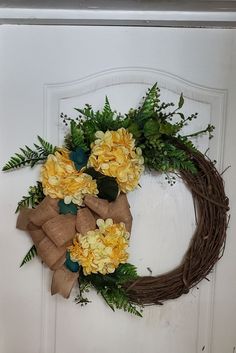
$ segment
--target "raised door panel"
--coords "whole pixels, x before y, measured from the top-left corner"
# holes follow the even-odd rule
[[[113,345],[113,352],[128,352],[132,350],[136,352],[152,352],[155,346],[163,352],[187,353],[190,349],[194,352],[199,350],[201,343],[209,341],[210,337],[213,288],[212,284],[205,283],[192,290],[189,294],[177,300],[165,303],[163,307],[156,307],[145,308],[142,320],[123,313],[113,313],[94,292],[89,295],[93,303],[79,310],[78,315],[72,315],[75,309],[73,301],[67,303],[60,298],[50,302],[48,314],[52,316],[51,320],[47,316],[46,321],[53,323],[49,331],[54,332],[56,352],[60,353],[66,350],[67,341],[74,340],[70,351],[102,352],[107,351]],[[184,92],[185,102],[184,113],[189,115],[194,112],[199,112],[199,119],[183,130],[184,135],[202,129],[209,123],[214,123],[217,128],[215,144],[211,146],[211,153],[219,160],[220,148],[224,126],[224,109],[226,92],[194,85],[173,75],[153,69],[132,68],[115,69],[96,74],[80,80],[66,83],[45,86],[47,136],[61,144],[66,130],[60,118],[61,111],[74,119],[77,115],[74,107],[82,107],[87,103],[92,104],[95,109],[102,109],[105,95],[109,97],[111,105],[118,111],[125,113],[131,107],[137,108],[145,91],[157,81],[161,91],[161,100],[178,103],[180,92]],[[140,274],[148,275],[150,270],[155,274],[160,274],[171,269],[179,264],[188,246],[196,225],[191,195],[182,181],[178,177],[175,185],[171,188],[163,175],[147,172],[143,176],[140,181],[141,187],[128,195],[134,220],[130,248],[130,261],[136,265]],[[202,152],[207,152],[209,145],[209,141],[206,135],[194,141]],[[88,330],[94,339],[88,346],[87,334]],[[78,288],[74,288],[72,296],[78,294]],[[107,337],[104,341],[100,339],[106,332]],[[99,319],[94,321],[94,311]],[[71,325],[69,332],[63,329]],[[52,343],[49,338],[49,347]]]
[[[77,27],[3,26],[0,31],[1,49],[0,59],[1,67],[1,128],[0,132],[1,166],[21,145],[34,143],[38,133],[56,144],[61,143],[64,132],[60,117],[60,111],[75,116],[73,107],[91,103],[97,108],[101,108],[105,94],[109,96],[112,106],[123,112],[132,106],[137,106],[146,88],[157,81],[162,90],[162,99],[177,102],[180,92],[184,93],[186,104],[184,108],[186,113],[199,112],[199,119],[193,123],[192,129],[198,129],[210,122],[216,125],[215,139],[211,143],[210,155],[217,159],[219,168],[223,168],[224,127],[226,114],[227,91],[232,85],[230,74],[231,46],[234,31],[181,29],[102,27]],[[149,307],[144,309],[144,318],[140,319],[121,312],[113,313],[95,293],[91,293],[92,303],[83,308],[74,304],[75,288],[70,299],[66,301],[59,297],[51,297],[49,292],[51,273],[36,260],[19,270],[18,265],[30,245],[30,238],[14,228],[16,218],[14,211],[16,203],[38,177],[38,168],[33,171],[26,169],[14,173],[1,174],[1,214],[4,220],[1,226],[1,265],[0,274],[4,284],[1,291],[1,340],[0,351],[8,353],[61,353],[66,351],[87,353],[94,352],[158,352],[179,353],[200,352],[215,353],[211,349],[214,320],[214,300],[215,296],[214,277],[210,283],[206,281],[180,299],[166,303],[161,307]],[[147,266],[155,273],[161,273],[178,264],[189,243],[195,224],[191,195],[179,179],[174,187],[169,187],[163,176],[145,173],[141,181],[142,187],[129,195],[134,219],[134,224],[130,247],[130,261],[137,265],[140,273],[148,273]],[[204,153],[208,147],[208,140],[204,137],[195,142]],[[230,53],[226,58],[224,52]]]

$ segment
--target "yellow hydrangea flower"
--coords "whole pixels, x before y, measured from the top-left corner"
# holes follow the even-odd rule
[[[133,190],[138,184],[140,176],[144,169],[144,160],[142,156],[142,152],[140,148],[135,148],[135,141],[131,133],[129,133],[125,128],[121,128],[116,131],[106,131],[104,134],[102,131],[98,131],[95,136],[98,137],[91,146],[91,154],[89,158],[89,165],[105,175],[115,177],[119,186],[121,191],[126,192]]]
[[[95,195],[98,194],[97,185],[95,180],[93,180],[91,176],[85,173],[79,172],[75,169],[74,163],[69,158],[69,152],[65,149],[58,149],[55,153],[48,156],[47,160],[41,168],[40,179],[42,183],[43,187],[44,194],[54,198],[64,199],[64,202],[68,204],[68,203],[73,202],[78,205],[82,204],[84,195],[89,194]]]
[[[86,276],[92,273],[100,273],[104,275],[109,273],[113,273],[120,263],[125,263],[128,258],[128,254],[126,250],[128,246],[129,233],[126,230],[124,223],[113,224],[112,219],[103,220],[98,218],[97,223],[99,228],[93,231],[89,231],[86,235],[77,234],[73,241],[73,245],[68,248],[70,255],[72,261],[77,262],[83,267],[83,271]]]

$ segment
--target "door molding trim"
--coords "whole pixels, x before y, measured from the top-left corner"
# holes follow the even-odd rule
[[[160,27],[187,27],[226,28],[236,28],[236,9],[232,9],[220,11],[152,11],[148,10],[144,11],[136,10],[109,10],[89,9],[85,10],[71,9],[37,9],[15,8],[0,8],[0,24],[40,25],[58,25],[89,26],[105,26]]]

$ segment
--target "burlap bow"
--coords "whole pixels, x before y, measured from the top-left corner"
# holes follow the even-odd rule
[[[79,209],[77,215],[65,214],[67,215],[59,214],[58,199],[53,199],[48,196],[34,209],[24,208],[21,209],[18,217],[16,227],[29,233],[36,247],[38,254],[46,265],[54,272],[53,275],[51,289],[51,295],[58,293],[65,298],[69,297],[72,289],[79,276],[79,272],[72,272],[64,266],[66,258],[66,249],[71,244],[76,232],[80,233],[84,235],[90,230],[96,229],[96,219],[101,218],[103,219],[112,218],[115,223],[124,222],[128,232],[131,232],[132,220],[129,203],[125,194],[120,194],[116,201],[112,202],[88,195],[85,197],[84,202],[85,207]]]

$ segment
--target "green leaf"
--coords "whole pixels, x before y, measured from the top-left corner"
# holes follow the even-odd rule
[[[185,117],[183,113],[179,113],[178,111],[177,115],[179,115],[182,121],[183,120],[184,122],[185,118]]]
[[[178,107],[179,109],[183,107],[182,106],[184,105],[184,100],[183,93],[181,93],[178,104]]]
[[[97,171],[92,167],[90,167],[86,169],[85,168],[84,173],[85,173],[91,176],[92,178],[98,180],[96,179],[100,178],[105,176],[101,173]]]
[[[97,180],[97,187],[99,192],[98,197],[109,201],[109,202],[114,201],[115,201],[117,197],[119,192],[119,188],[115,178],[109,176],[105,176],[98,179]]]
[[[160,125],[160,133],[163,134],[170,136],[174,136],[179,130],[179,126],[177,125],[166,122]]]
[[[114,177],[106,176],[99,172],[94,169],[95,168],[90,167],[85,170],[84,173],[88,174],[93,177],[92,178],[96,180],[97,184],[97,188],[99,192],[98,197],[104,199],[108,200],[109,202],[114,201],[117,197],[119,192],[119,188],[115,178]]]
[[[143,129],[145,137],[148,138],[151,136],[155,136],[157,139],[160,135],[160,124],[157,120],[151,119],[145,123],[145,124]]]
[[[128,127],[128,131],[131,133],[132,133],[134,139],[136,140],[141,136],[142,132],[138,124],[134,122],[135,123],[131,123]]]
[[[27,253],[21,263],[20,267],[21,267],[25,264],[30,261],[37,255],[37,251],[35,245],[33,245]]]

